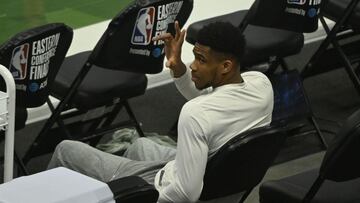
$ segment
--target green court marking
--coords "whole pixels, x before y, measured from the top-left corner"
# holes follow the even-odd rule
[[[4,42],[12,36],[22,31],[30,28],[48,23],[57,22],[62,22],[68,25],[74,29],[106,20],[112,18],[133,0],[61,0],[57,1],[51,0],[15,0],[11,1],[6,1],[1,3],[0,10],[0,44]]]

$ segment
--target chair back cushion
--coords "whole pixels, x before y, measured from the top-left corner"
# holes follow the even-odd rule
[[[318,26],[318,14],[320,6],[321,0],[256,0],[253,6],[250,11],[251,12],[250,23],[256,25],[276,28],[288,30],[302,33],[305,32],[312,32],[317,30]]]
[[[61,23],[53,23],[38,27],[19,33],[0,46],[0,63],[9,69],[15,79],[16,87],[16,96],[17,106],[26,107],[36,107],[44,104],[49,93],[49,89],[64,59],[73,37],[73,32],[71,28]],[[4,81],[1,81],[1,88],[5,85]]]
[[[268,126],[247,131],[233,138],[221,147],[217,153],[208,161],[204,177],[204,184],[200,199],[201,200],[209,200],[238,193],[245,191],[250,190],[254,187],[261,181],[267,170],[280,150],[281,146],[285,139],[285,133],[284,128],[277,126]]]
[[[330,144],[323,160],[320,170],[320,174],[323,178],[335,181],[345,181],[360,177],[360,164],[359,160],[360,150],[360,109],[347,118],[347,119],[336,135],[334,139]]]
[[[144,73],[157,73],[162,71],[164,55],[164,45],[162,41],[153,42],[152,38],[163,33],[170,32],[174,34],[174,21],[178,19],[180,27],[184,25],[192,10],[193,4],[193,0],[147,0],[149,1],[138,0],[119,13],[110,23],[107,29],[96,46],[89,59],[91,63],[104,68]]]

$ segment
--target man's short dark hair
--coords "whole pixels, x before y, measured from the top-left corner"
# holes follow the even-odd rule
[[[213,22],[203,27],[199,32],[197,38],[197,42],[202,45],[208,46],[212,49],[220,53],[229,54],[233,55],[236,59],[240,60],[244,53],[245,45],[245,40],[243,35],[237,27],[228,22]]]

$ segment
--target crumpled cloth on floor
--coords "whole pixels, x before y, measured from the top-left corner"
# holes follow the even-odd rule
[[[112,135],[112,139],[106,143],[102,143],[97,145],[96,148],[97,148],[105,152],[116,154],[124,152],[136,139],[140,137],[137,132],[136,129],[128,128],[124,128],[117,131]],[[168,136],[166,135],[160,135],[157,133],[150,133],[144,132],[145,137],[161,145],[172,147],[176,148],[176,142]]]

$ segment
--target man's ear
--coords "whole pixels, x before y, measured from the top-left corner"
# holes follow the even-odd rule
[[[233,65],[233,62],[230,60],[224,60],[222,66],[223,66],[222,70],[222,74],[225,74],[231,71],[232,71],[234,63]]]

